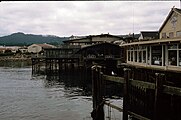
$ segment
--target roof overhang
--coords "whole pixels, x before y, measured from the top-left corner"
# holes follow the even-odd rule
[[[181,37],[177,38],[171,38],[173,39],[169,38],[165,39],[160,39],[147,41],[143,41],[128,43],[120,45],[121,47],[128,46],[141,45],[146,45],[157,44],[161,44],[162,42],[162,44],[166,43],[177,42],[181,42]]]

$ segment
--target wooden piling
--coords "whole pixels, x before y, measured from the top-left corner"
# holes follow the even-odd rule
[[[125,81],[123,87],[124,90],[122,91],[124,91],[123,96],[123,120],[128,120],[128,88],[130,76],[130,69],[128,68],[124,68],[124,77]]]
[[[102,81],[102,75],[100,66],[99,69],[97,66],[93,66],[92,69],[92,85],[93,101],[93,110],[91,114],[91,115],[93,119],[94,120],[104,120],[104,112],[103,108],[104,104],[103,98]]]
[[[154,109],[154,117],[153,115],[154,118],[152,119],[157,120],[162,120],[162,112],[161,114],[162,110],[161,111],[162,107],[161,104],[162,106],[162,100],[161,100],[163,92],[163,86],[164,74],[160,73],[155,73],[156,77],[155,84],[155,94]]]

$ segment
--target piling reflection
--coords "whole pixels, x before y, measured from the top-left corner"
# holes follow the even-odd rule
[[[76,93],[76,95],[87,96],[91,96],[92,94],[92,78],[91,69],[83,70],[85,69],[74,70],[68,69],[70,70],[58,72],[60,74],[57,74],[57,72],[53,72],[51,72],[56,74],[47,74],[46,75],[46,82],[45,87],[57,87],[61,85],[63,85],[64,89],[69,90],[71,90],[72,93]],[[121,88],[122,88],[121,84],[116,83],[114,82],[108,81],[104,81],[104,90],[103,95],[104,93],[105,98],[118,98],[122,97],[122,93],[123,93]]]
[[[70,91],[70,97],[72,94],[72,96],[76,95],[74,96],[91,96],[91,81],[88,79],[91,79],[91,76],[82,72],[82,70],[73,71],[69,70],[70,71],[62,71],[58,73],[60,74],[46,74],[46,78],[45,87],[55,87],[62,86],[63,84],[64,89]]]

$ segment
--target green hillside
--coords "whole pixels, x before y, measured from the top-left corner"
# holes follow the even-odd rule
[[[17,45],[21,46],[26,45],[30,45],[34,43],[40,44],[41,43],[47,43],[55,45],[62,44],[62,40],[63,41],[68,39],[68,37],[61,37],[49,35],[43,36],[45,35],[40,35],[26,34],[18,32],[19,33],[14,33],[10,35],[6,36],[0,37],[0,45],[4,45],[8,46]]]

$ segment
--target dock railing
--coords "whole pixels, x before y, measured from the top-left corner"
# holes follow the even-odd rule
[[[92,84],[93,100],[93,116],[92,114],[93,120],[104,120],[104,115],[103,104],[108,105],[113,108],[121,112],[123,112],[122,120],[128,120],[128,115],[139,120],[168,120],[173,118],[173,120],[177,120],[181,119],[181,113],[180,115],[181,107],[181,101],[180,103],[181,97],[181,88],[167,85],[164,84],[165,76],[165,74],[161,73],[155,73],[155,81],[154,83],[145,81],[135,80],[131,78],[131,70],[128,68],[124,68],[124,77],[120,77],[105,75],[102,71],[102,67],[96,65],[92,67],[92,80],[93,86]],[[110,81],[123,84],[123,106],[116,106],[110,103],[105,99],[103,95],[104,83],[106,81]],[[167,114],[164,113],[169,113]]]

